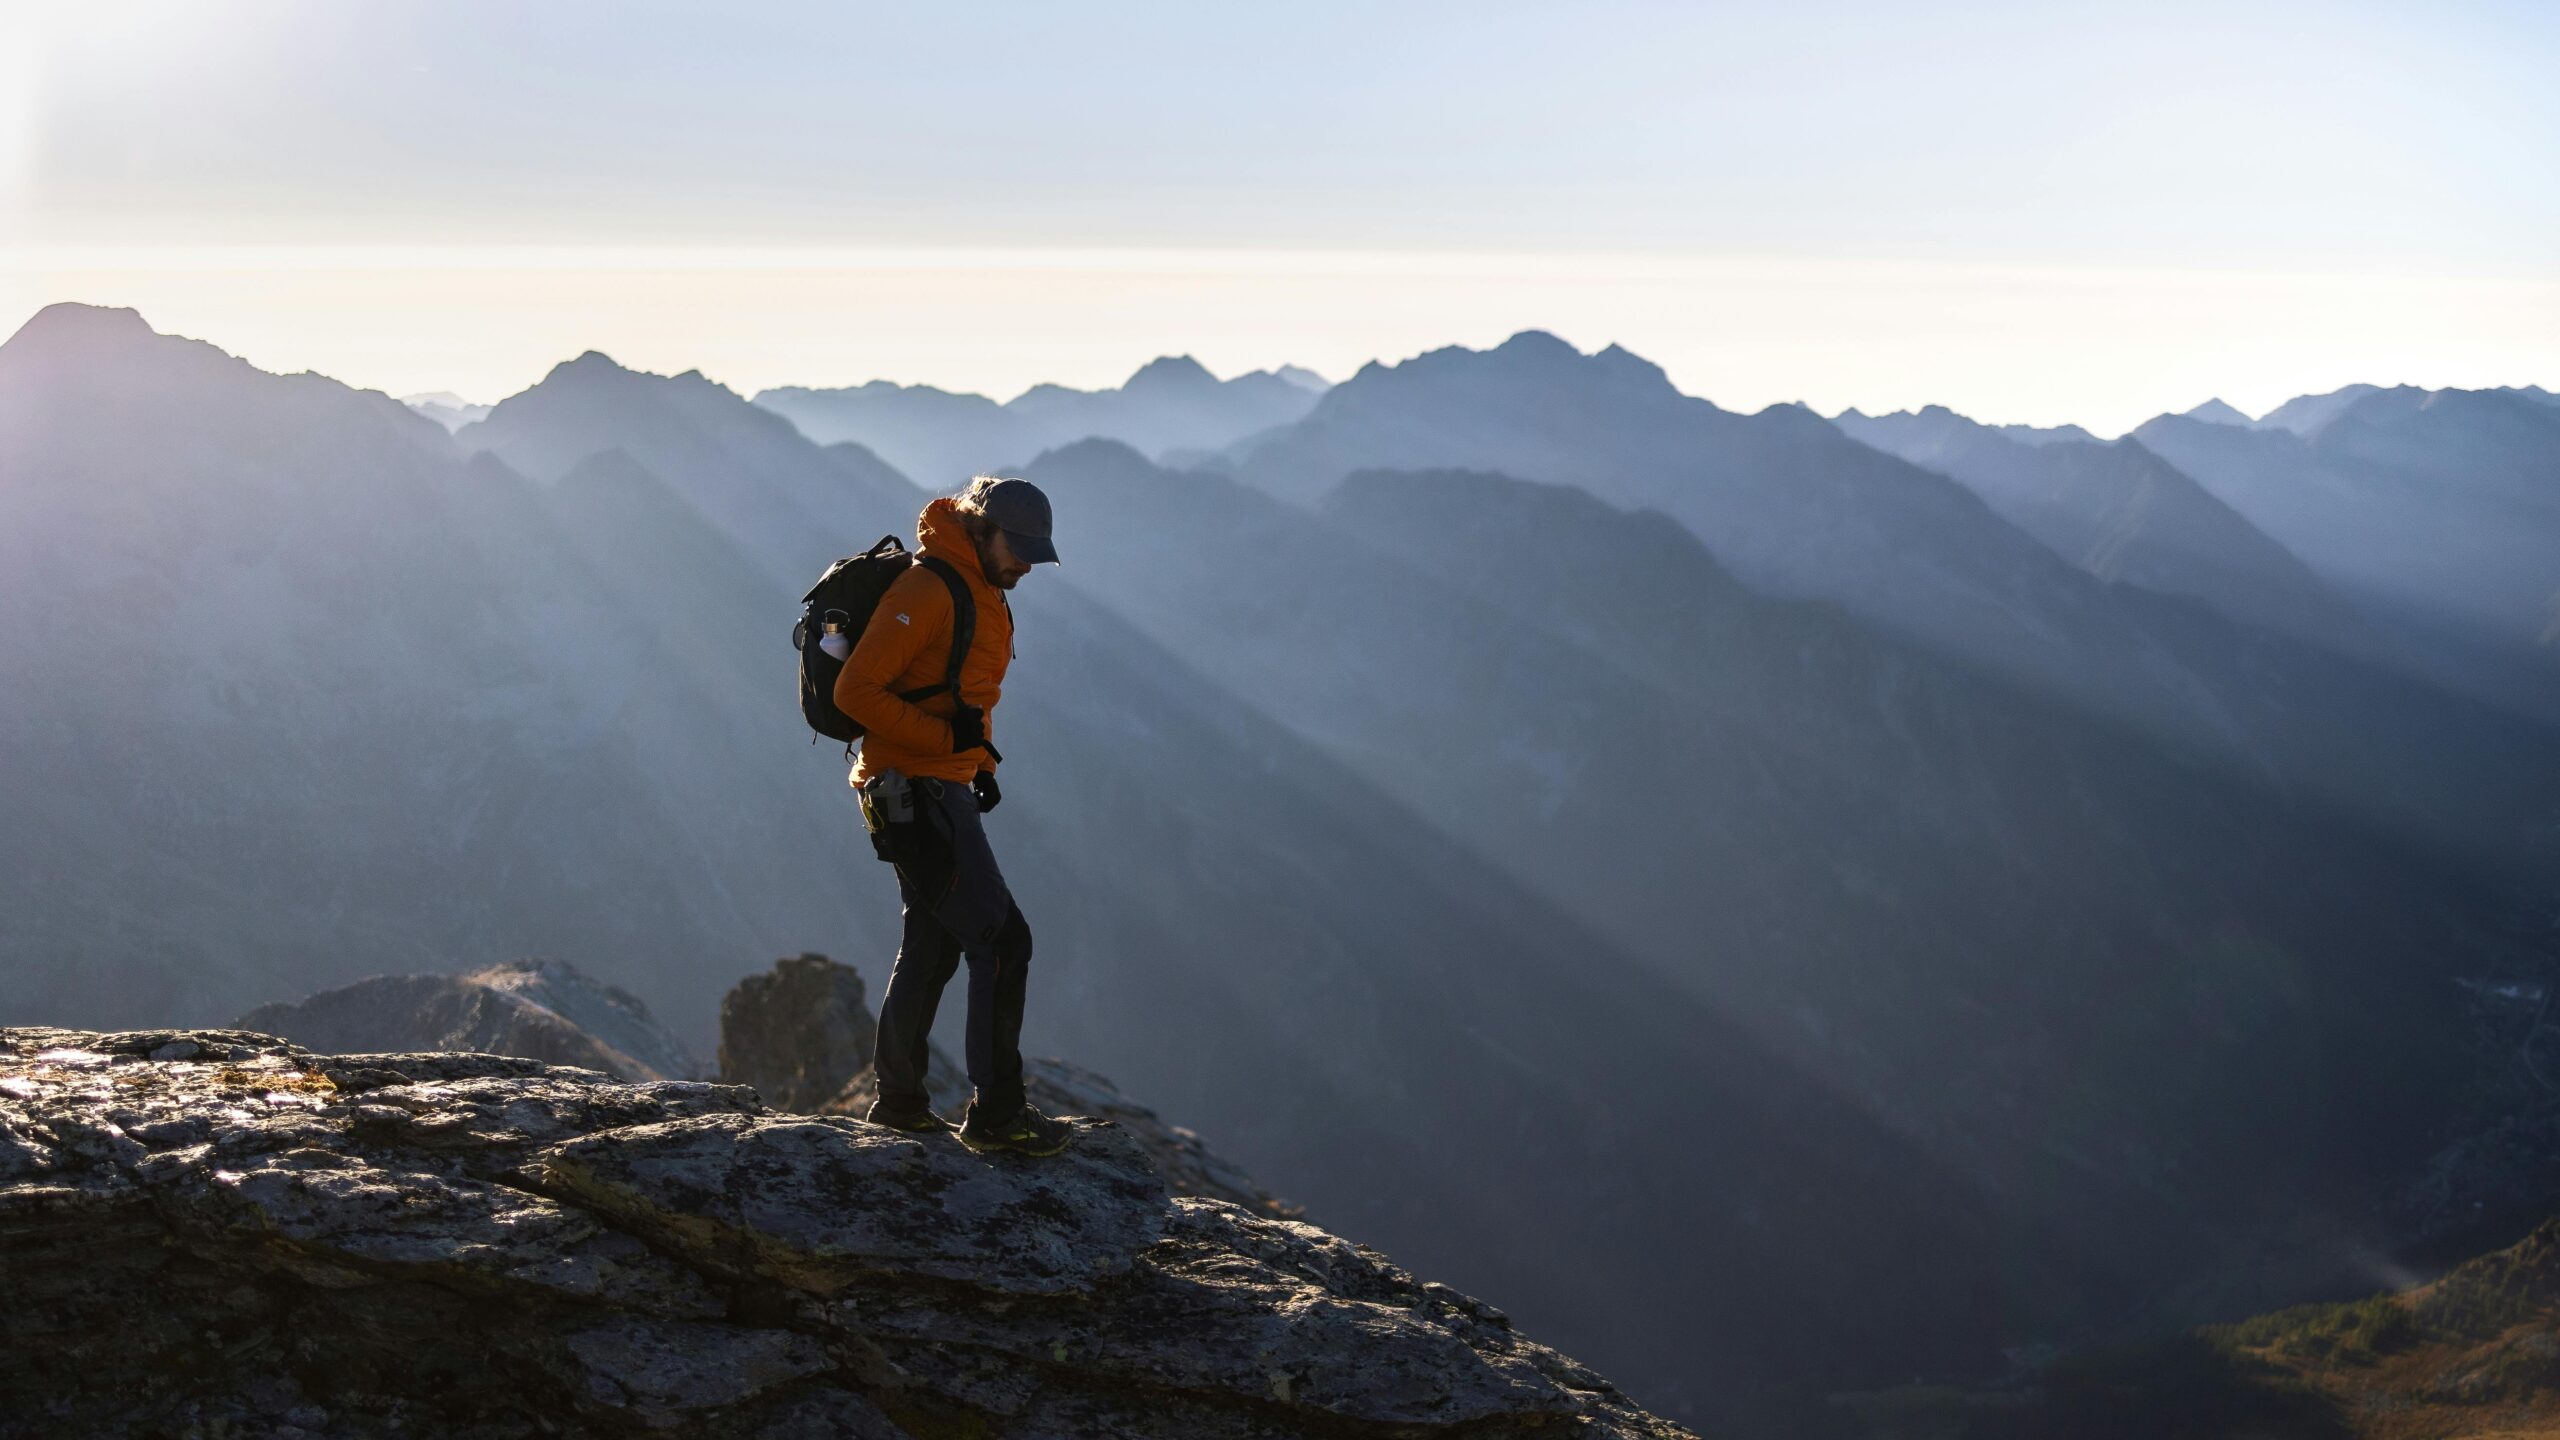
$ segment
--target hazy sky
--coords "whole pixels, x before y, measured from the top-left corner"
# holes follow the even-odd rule
[[[1741,409],[1789,399],[1883,410],[1936,399],[1988,419],[2078,420],[2108,431],[2218,393],[2248,409],[2350,382],[2560,383],[2560,7],[2543,4],[1458,4],[1044,4],[126,3],[0,4],[0,331],[53,298],[122,303],[277,369],[316,368],[363,385],[495,398],[589,346],[651,369],[699,368],[739,388],[897,378],[1009,394],[1038,379],[1110,384],[1154,354],[1186,350],[1223,373],[1295,360],[1339,377],[1363,362],[1539,326],[1591,349],[1613,340],[1663,363],[1684,388]]]

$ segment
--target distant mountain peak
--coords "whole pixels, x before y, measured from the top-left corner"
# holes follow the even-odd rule
[[[568,361],[557,364],[531,391],[568,392],[617,392],[627,389],[648,389],[663,392],[711,394],[744,400],[697,369],[670,376],[627,367],[603,352],[591,349]]]
[[[2188,418],[2208,423],[2254,428],[2258,423],[2245,413],[2217,397],[2208,400],[2183,413]]]
[[[1568,342],[1553,334],[1542,330],[1531,329],[1517,332],[1499,345],[1492,353],[1514,357],[1562,360],[1578,360],[1585,357]]]
[[[22,325],[9,342],[13,345],[23,340],[33,344],[47,344],[70,340],[88,341],[132,341],[154,337],[158,334],[134,308],[100,306],[79,302],[60,302],[45,306]]]
[[[1152,469],[1154,464],[1142,452],[1118,439],[1096,436],[1081,439],[1044,451],[1023,468],[1026,473],[1036,471],[1044,480],[1064,476],[1070,479],[1094,473],[1118,473],[1133,467]]]
[[[1273,372],[1279,379],[1304,389],[1320,393],[1330,388],[1332,383],[1320,374],[1308,368],[1292,364],[1284,364]]]
[[[1669,391],[1674,390],[1665,371],[1657,364],[1613,342],[1591,357],[1592,363],[1601,370],[1626,383]]]
[[[634,373],[600,350],[589,349],[570,360],[559,362],[545,376],[541,383],[548,384],[556,380],[627,375]]]
[[[1506,385],[1558,385],[1587,396],[1605,394],[1618,398],[1685,400],[1658,365],[1614,343],[1587,356],[1553,333],[1525,329],[1488,351],[1459,346],[1441,347],[1398,365],[1367,364],[1355,377],[1327,396],[1384,384],[1397,385],[1474,377]]]
[[[1214,387],[1219,383],[1216,376],[1193,357],[1186,355],[1162,356],[1150,361],[1131,375],[1122,388],[1126,390]]]

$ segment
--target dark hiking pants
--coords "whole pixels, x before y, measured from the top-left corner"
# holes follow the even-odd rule
[[[934,806],[948,823],[931,828],[949,838],[940,855],[897,867],[904,916],[900,949],[880,1004],[875,1066],[879,1097],[896,1108],[926,1105],[929,1038],[943,990],[966,958],[968,974],[965,1063],[980,1113],[993,1120],[1006,1120],[1025,1103],[1019,1037],[1024,1012],[1031,934],[989,847],[973,793],[967,785],[915,779],[917,807]]]

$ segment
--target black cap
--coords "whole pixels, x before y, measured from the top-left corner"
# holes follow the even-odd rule
[[[1028,480],[1006,477],[987,487],[979,497],[984,513],[1005,533],[1013,554],[1026,563],[1057,563],[1059,558],[1052,540],[1052,516],[1050,503],[1044,492]]]

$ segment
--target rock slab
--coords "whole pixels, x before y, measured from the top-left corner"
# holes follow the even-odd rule
[[[80,1032],[0,1028],[0,1400],[0,1436],[623,1436],[1061,1437],[1678,1436],[1597,1375],[1514,1332],[1501,1313],[1314,1227],[1167,1190],[1140,1143],[1108,1121],[1080,1121],[1071,1151],[1048,1161],[972,1154],[947,1135],[912,1136],[842,1117],[774,1113],[745,1086],[634,1080],[516,1058],[454,1053],[320,1055],[251,1031]]]

